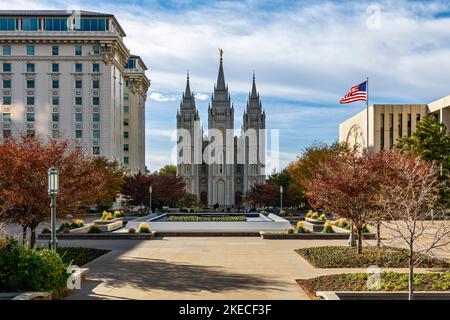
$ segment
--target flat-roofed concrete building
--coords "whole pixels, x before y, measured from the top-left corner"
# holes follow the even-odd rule
[[[445,124],[448,129],[450,129],[450,95],[429,104],[376,104],[369,106],[368,113],[366,109],[345,121],[340,124],[339,131],[339,142],[346,142],[351,146],[358,146],[365,149],[368,145],[370,151],[376,152],[393,148],[397,143],[398,139],[404,136],[410,136],[415,132],[417,124],[424,116],[431,114],[435,116],[440,122]],[[366,129],[369,124],[369,130]]]
[[[0,128],[0,138],[23,134],[70,138],[76,147],[85,148],[89,153],[120,161],[134,170],[145,168],[144,114],[145,100],[150,83],[145,74],[147,68],[139,57],[131,55],[123,40],[126,34],[114,16],[110,14],[82,11],[40,10],[0,10],[0,105],[1,109]]]

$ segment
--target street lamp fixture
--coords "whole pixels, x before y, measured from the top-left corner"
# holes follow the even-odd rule
[[[57,246],[56,229],[56,200],[59,189],[59,170],[53,167],[48,170],[48,192],[51,198],[51,235],[50,246],[53,251],[56,251]]]
[[[280,214],[282,214],[283,206],[283,187],[281,184],[280,189]]]

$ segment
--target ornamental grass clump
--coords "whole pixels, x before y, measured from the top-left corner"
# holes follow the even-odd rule
[[[70,226],[71,230],[72,229],[80,228],[84,226],[84,221],[81,219],[76,219],[74,220],[73,220]]]
[[[323,227],[322,233],[335,233],[332,227],[332,225],[330,221],[326,221]]]
[[[88,231],[88,233],[101,233],[101,229],[95,224],[94,224],[92,225],[91,225]]]
[[[123,211],[119,210],[115,210],[117,211],[114,211],[113,216],[113,218],[120,218],[124,217],[124,215]]]
[[[309,210],[306,215],[307,218],[312,218],[312,216],[314,212],[311,210]]]
[[[107,211],[103,211],[101,218],[101,220],[102,220],[106,221],[111,220],[113,219],[113,215],[112,213]]]
[[[313,219],[318,219],[319,218],[319,214],[317,212],[313,212],[310,218]]]
[[[326,214],[322,214],[316,219],[319,221],[326,221],[327,219]]]
[[[139,233],[147,234],[150,233],[150,229],[148,223],[142,222],[141,224],[140,222],[139,229]]]
[[[136,233],[136,229],[134,228],[129,228],[128,231],[129,234],[135,234]]]
[[[287,229],[287,233],[290,234],[294,234],[295,231],[294,228],[290,227]]]
[[[296,225],[296,233],[306,233],[306,231],[304,227],[304,223],[302,221],[298,221]]]
[[[337,227],[346,229],[350,228],[350,226],[348,222],[345,218],[341,218],[333,222],[333,225],[337,226]]]

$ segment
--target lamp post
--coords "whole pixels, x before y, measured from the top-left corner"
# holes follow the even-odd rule
[[[280,189],[280,214],[282,214],[283,202],[283,187],[281,184]]]
[[[51,235],[50,246],[53,251],[56,251],[57,246],[56,229],[56,209],[57,207],[56,200],[59,189],[59,170],[56,168],[50,168],[48,171],[48,192],[51,198]]]
[[[149,200],[149,212],[152,213],[152,186],[149,186],[149,197],[150,195]]]

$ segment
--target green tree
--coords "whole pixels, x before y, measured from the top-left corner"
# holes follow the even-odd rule
[[[165,166],[159,170],[159,174],[166,174],[176,176],[177,172],[177,167],[174,165],[167,165]]]
[[[441,202],[450,205],[450,181],[449,177],[450,171],[450,136],[446,133],[447,129],[445,125],[440,123],[434,116],[430,115],[423,118],[417,125],[416,132],[409,137],[404,137],[399,140],[397,146],[402,152],[418,156],[425,160],[438,166],[439,166],[440,170],[441,179],[446,181],[442,190],[441,191]]]
[[[120,164],[116,161],[111,161],[103,157],[98,157],[94,159],[94,164],[97,170],[101,173],[102,177],[102,186],[101,191],[98,195],[97,203],[99,208],[103,209],[107,209],[111,207],[116,196],[120,193],[125,180],[126,170],[124,166]]]

